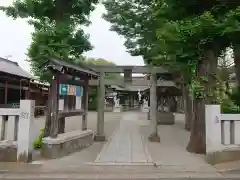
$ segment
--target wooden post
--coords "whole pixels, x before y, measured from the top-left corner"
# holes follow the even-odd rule
[[[20,93],[19,91],[20,95],[19,93],[20,97],[20,101],[22,98],[21,99],[22,95],[22,80],[20,80]]]
[[[51,99],[51,124],[50,133],[50,137],[55,138],[57,137],[58,133],[58,106],[59,90],[59,77],[60,76],[56,75],[52,78],[54,78],[52,82]]]
[[[28,100],[32,97],[30,97],[31,95],[31,91],[30,87],[31,89],[30,85],[30,81],[29,80],[28,86],[28,90],[26,90],[25,97],[26,100]]]
[[[83,91],[82,106],[83,111],[84,109],[85,114],[83,114],[82,119],[82,129],[83,131],[87,130],[87,120],[88,104],[88,88],[89,86],[88,81],[89,81],[88,77],[85,77],[84,79],[85,83],[84,81]]]
[[[46,137],[50,136],[51,122],[51,113],[52,109],[50,108],[52,108],[51,104],[52,98],[52,81],[50,84],[48,95],[48,97],[47,104],[48,102],[47,111],[45,125],[44,133],[44,137]]]
[[[150,77],[151,84],[150,91],[150,118],[152,127],[152,131],[148,139],[150,140],[148,141],[160,142],[160,137],[158,136],[157,119],[157,103],[156,84],[157,83],[156,74],[153,72]]]
[[[63,117],[59,118],[58,133],[59,134],[66,132],[65,131],[65,119],[66,118]],[[58,110],[64,110],[64,99],[59,99]]]
[[[8,95],[8,81],[6,78],[5,83],[4,90],[5,88],[4,93],[4,104],[7,105]]]
[[[98,89],[98,108],[97,125],[97,132],[95,136],[95,140],[98,141],[104,141],[106,140],[104,130],[104,110],[105,94],[105,85],[104,80],[105,72],[101,71],[100,74],[99,84]]]

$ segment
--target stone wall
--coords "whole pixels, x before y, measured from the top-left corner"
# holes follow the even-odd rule
[[[220,151],[217,152],[207,153],[205,158],[206,162],[213,165],[226,162],[230,161],[239,160],[240,158],[240,148],[236,149],[232,149]]]
[[[0,141],[0,161],[3,162],[16,162],[17,160],[17,145],[16,141]]]
[[[216,164],[229,161],[238,160],[240,159],[240,146],[239,148],[240,140],[240,114],[222,114],[220,105],[206,105],[205,108],[205,113],[206,135],[206,161],[211,164]]]
[[[53,138],[47,137],[43,139],[43,146],[41,150],[41,155],[46,158],[54,159],[55,158],[59,158],[67,155],[80,150],[81,149],[88,147],[93,143],[93,131],[89,130],[85,130],[87,131],[76,131],[59,134],[57,138]]]

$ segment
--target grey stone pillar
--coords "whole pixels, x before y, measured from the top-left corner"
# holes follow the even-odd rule
[[[158,136],[157,121],[157,92],[156,94],[157,86],[157,81],[156,74],[153,72],[150,77],[150,85],[151,83],[150,90],[150,112],[151,128],[152,128],[151,133],[149,136],[149,141],[158,142],[160,142],[160,137]]]
[[[94,139],[96,140],[94,141],[104,141],[106,140],[104,130],[104,114],[105,98],[105,85],[104,80],[105,74],[104,72],[100,72],[100,75],[98,89],[98,104],[97,121],[97,132]]]
[[[83,91],[82,104],[82,108],[85,112],[85,113],[82,117],[82,129],[83,131],[87,130],[87,121],[88,105],[88,81],[89,81],[87,77],[83,79],[86,81],[84,82]]]

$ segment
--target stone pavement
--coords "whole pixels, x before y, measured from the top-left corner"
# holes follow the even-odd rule
[[[142,121],[138,119],[138,114],[135,112],[128,112],[123,114],[123,116],[118,129],[115,132],[112,138],[108,141],[99,155],[95,161],[95,163],[113,163],[119,164],[117,163],[125,164],[148,163],[152,163],[152,160],[147,148],[146,147],[146,140],[140,132],[139,127],[139,125]]]
[[[188,171],[209,172],[213,172],[217,170],[210,165],[205,162],[203,155],[194,154],[187,152],[186,147],[189,140],[190,135],[191,134],[184,129],[184,121],[183,117],[176,115],[176,121],[174,125],[162,125],[158,126],[158,131],[161,141],[160,143],[147,142],[147,146],[151,156],[154,162],[159,168],[172,170],[177,169],[182,169],[182,171]],[[141,129],[142,134],[146,137],[150,134],[150,129],[146,126],[142,126]]]

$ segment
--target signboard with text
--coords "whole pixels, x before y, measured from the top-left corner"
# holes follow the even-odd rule
[[[66,84],[60,84],[59,87],[59,94],[64,96],[68,95],[68,85]]]
[[[82,96],[83,90],[83,88],[79,86],[70,85],[66,84],[60,84],[59,87],[59,95],[64,95],[62,96],[71,95],[78,96]]]

